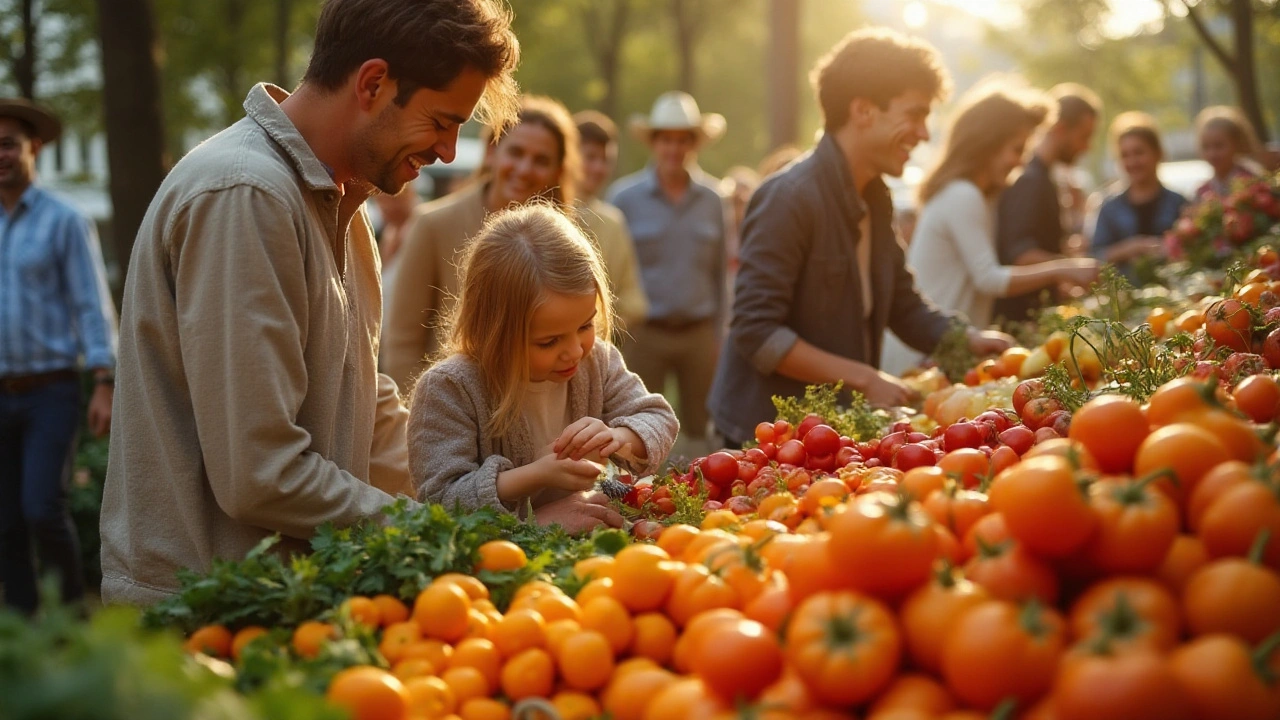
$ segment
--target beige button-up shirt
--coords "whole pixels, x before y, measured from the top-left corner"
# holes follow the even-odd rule
[[[329,521],[343,526],[375,514],[400,494],[414,494],[407,471],[406,412],[391,380],[375,371],[382,309],[378,254],[362,205],[369,192],[350,183],[340,189],[277,103],[288,95],[274,86],[257,85],[244,101],[247,117],[193,150],[174,167],[154,198],[137,236],[124,296],[110,458],[101,515],[103,600],[149,605],[177,589],[177,569],[206,570],[214,558],[240,558],[266,535],[282,533],[281,552],[303,549],[317,526]]]

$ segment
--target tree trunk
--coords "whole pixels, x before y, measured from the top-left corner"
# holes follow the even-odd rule
[[[672,17],[675,24],[676,45],[678,60],[678,66],[677,89],[694,95],[696,36],[697,34],[693,17],[693,10],[689,6],[693,0],[671,0]]]
[[[22,54],[13,60],[13,71],[21,96],[29,100],[35,101],[36,36],[38,29],[37,21],[34,16],[34,0],[22,0],[22,25],[23,43]]]
[[[769,88],[766,100],[769,119],[771,149],[797,141],[799,122],[798,108],[799,96],[798,84],[800,55],[799,22],[801,0],[770,0],[770,51],[765,59]]]
[[[164,134],[159,75],[156,59],[154,14],[151,0],[98,0],[98,13],[110,186],[113,213],[110,233],[122,274],[127,270],[135,237],[149,204],[165,175]]]
[[[276,6],[275,41],[275,80],[276,84],[287,89],[292,89],[292,79],[289,73],[290,35],[293,0],[277,0]]]
[[[618,79],[623,42],[628,30],[631,5],[631,0],[588,0],[583,8],[582,19],[593,58],[606,90],[598,109],[606,115],[613,117],[617,109],[618,98],[620,93]]]
[[[1254,41],[1254,11],[1251,0],[1233,0],[1231,9],[1235,34],[1235,68],[1234,79],[1236,84],[1237,96],[1242,110],[1252,123],[1260,141],[1265,144],[1269,139],[1269,130],[1258,93]]]
[[[242,56],[238,53],[230,52],[221,59],[221,77],[223,85],[223,125],[231,125],[242,117],[242,102],[248,88],[242,88],[243,66]],[[247,0],[225,0],[225,28],[235,47],[241,43],[244,34],[243,27],[247,10]]]

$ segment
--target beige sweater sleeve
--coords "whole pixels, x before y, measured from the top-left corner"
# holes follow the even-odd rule
[[[290,206],[265,190],[241,185],[198,196],[175,220],[168,232],[183,364],[188,370],[189,395],[208,480],[215,501],[234,521],[306,539],[325,521],[344,526],[375,514],[394,499],[310,450],[310,434],[295,421],[309,389],[302,333],[309,308],[302,253]],[[310,338],[305,343],[341,342],[341,338]]]
[[[392,495],[404,495],[416,498],[416,489],[411,481],[408,469],[407,426],[408,410],[401,401],[401,397],[393,380],[385,374],[378,373],[377,406],[370,457],[370,481],[372,485]]]
[[[385,372],[398,386],[402,394],[407,394],[412,383],[424,368],[423,358],[428,349],[433,331],[428,325],[433,312],[440,303],[439,290],[438,251],[433,240],[430,216],[417,214],[413,219],[406,233],[398,262],[400,266],[388,306],[381,355]]]

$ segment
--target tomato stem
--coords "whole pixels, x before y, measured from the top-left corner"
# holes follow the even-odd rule
[[[1175,487],[1180,487],[1180,481],[1172,467],[1163,467],[1152,471],[1146,475],[1134,480],[1128,487],[1138,490],[1142,489],[1154,481],[1163,478],[1168,478]],[[1131,494],[1127,497],[1131,498],[1130,502],[1135,502],[1141,499],[1141,495]]]
[[[1251,547],[1247,556],[1248,561],[1255,565],[1261,565],[1264,554],[1270,540],[1271,532],[1270,528],[1262,528],[1256,537],[1254,542]]]
[[[1280,679],[1271,666],[1270,658],[1280,646],[1280,630],[1262,641],[1252,653],[1251,661],[1255,672],[1266,685],[1274,687]]]
[[[990,720],[1012,720],[1014,711],[1017,706],[1017,702],[1016,698],[1010,697],[1005,699],[994,708],[990,716]]]

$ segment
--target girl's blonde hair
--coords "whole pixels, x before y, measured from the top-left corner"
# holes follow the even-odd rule
[[[553,293],[574,296],[595,295],[598,311],[594,321],[596,337],[602,340],[610,338],[615,315],[606,270],[597,248],[575,224],[544,201],[509,209],[490,216],[480,233],[464,247],[460,265],[460,292],[445,326],[447,341],[442,354],[461,354],[477,362],[494,410],[486,432],[499,437],[507,434],[518,419],[529,380],[528,357],[532,321],[536,309]]]
[[[1201,111],[1196,118],[1196,127],[1198,136],[1209,130],[1221,130],[1227,133],[1235,145],[1238,155],[1250,156],[1258,152],[1260,144],[1252,124],[1239,108],[1231,106],[1211,106]]]
[[[919,202],[922,206],[953,180],[971,179],[988,167],[994,157],[1011,137],[1022,131],[1032,131],[1049,121],[1054,105],[1048,96],[1013,78],[999,78],[985,81],[968,93],[960,102],[948,131],[943,154],[920,185]]]

